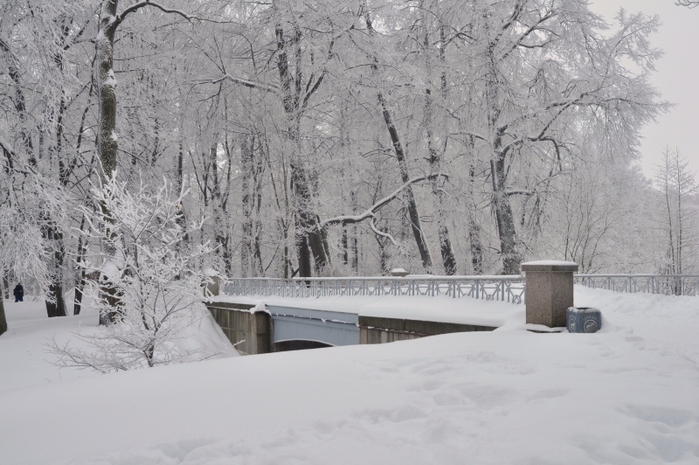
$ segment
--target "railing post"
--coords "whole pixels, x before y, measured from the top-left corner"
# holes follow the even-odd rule
[[[526,282],[526,324],[539,324],[551,327],[566,327],[566,309],[573,306],[573,275],[578,269],[578,265],[573,262],[549,261],[535,261],[521,264],[521,271],[525,274]]]

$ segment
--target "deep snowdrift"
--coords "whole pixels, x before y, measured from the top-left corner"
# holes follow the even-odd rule
[[[524,330],[523,306],[518,306],[504,327],[492,333],[462,333],[376,346],[358,346],[220,359],[106,375],[57,369],[43,359],[52,359],[41,347],[47,337],[66,338],[80,324],[89,325],[94,315],[47,320],[36,305],[6,303],[11,330],[0,338],[0,463],[15,464],[283,464],[364,464],[383,463],[420,464],[616,464],[699,463],[699,298],[619,294],[576,287],[576,305],[601,308],[605,327],[597,334],[536,334]],[[202,328],[215,341],[215,329]]]

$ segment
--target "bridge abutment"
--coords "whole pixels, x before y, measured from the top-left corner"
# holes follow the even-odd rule
[[[273,352],[272,341],[272,323],[270,315],[264,312],[252,312],[251,310],[256,305],[232,303],[208,303],[207,306],[215,320],[219,325],[231,343],[237,344],[236,349],[243,355],[249,355]]]

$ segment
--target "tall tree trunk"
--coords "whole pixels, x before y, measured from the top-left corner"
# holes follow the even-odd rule
[[[117,25],[116,19],[118,0],[102,0],[97,38],[95,42],[96,50],[96,71],[97,93],[99,105],[99,127],[97,137],[97,147],[101,165],[101,178],[103,183],[112,178],[116,169],[118,145],[116,131],[116,108],[117,104],[113,63],[114,36]],[[103,276],[100,280],[102,294],[113,310],[100,315],[100,325],[108,325],[115,321],[118,315],[118,308],[120,301],[116,287]],[[104,230],[105,239],[102,243],[103,253],[105,262],[113,261],[116,251],[112,245],[114,238],[114,231],[112,225],[106,224]],[[101,206],[106,218],[111,218],[105,205]]]
[[[63,233],[59,229],[57,224],[47,214],[47,224],[44,229],[44,235],[47,240],[53,243],[54,252],[52,281],[49,286],[49,299],[44,301],[48,316],[66,316],[67,314],[63,290],[63,283],[65,259],[65,246]],[[70,171],[64,160],[63,147],[63,123],[65,108],[65,92],[62,88],[56,120],[56,136],[54,148],[49,150],[49,154],[58,160],[60,185],[64,188],[68,188]],[[63,73],[63,56],[55,53],[54,59],[58,72]],[[68,33],[68,29],[64,28],[63,44]]]
[[[424,268],[429,271],[432,269],[432,260],[423,232],[416,202],[411,184],[405,188],[405,199],[407,204],[408,216],[410,220],[410,226],[412,230]],[[390,136],[399,166],[402,182],[407,184],[410,178],[404,151],[398,133],[387,104],[382,92],[378,92],[378,98],[381,106],[383,118]]]
[[[262,236],[263,232],[262,213],[263,189],[263,184],[265,168],[264,154],[261,137],[257,137],[258,141],[257,145],[253,144],[253,181],[252,190],[253,210],[252,235],[253,239],[252,246],[252,269],[255,276],[263,276],[265,271],[262,261]]]
[[[483,248],[481,238],[481,228],[477,212],[476,191],[475,185],[476,179],[476,172],[477,156],[475,148],[474,135],[468,135],[466,142],[466,157],[469,161],[468,170],[468,177],[466,197],[466,208],[468,227],[469,246],[471,258],[472,272],[475,275],[482,275],[484,271],[484,265]],[[462,134],[466,132],[462,126],[463,121],[459,121],[459,129]]]
[[[86,269],[84,265],[85,257],[87,250],[87,238],[82,234],[79,234],[78,241],[76,263],[76,274],[75,279],[76,283],[74,300],[73,305],[73,315],[79,315],[81,311],[84,292],[86,281]],[[80,228],[81,233],[84,229],[86,221],[86,217],[82,217]]]
[[[8,328],[6,316],[4,306],[4,298],[3,300],[4,295],[2,282],[4,279],[0,281],[0,335],[6,332]]]
[[[3,274],[1,286],[0,288],[1,288],[3,292],[0,292],[0,299],[4,297],[4,299],[10,299],[9,282],[7,278],[7,274],[2,271],[0,268],[0,272],[3,272]]]
[[[221,257],[226,274],[232,273],[232,255],[230,245],[230,234],[227,225],[227,202],[230,183],[230,172],[226,176],[226,183],[223,187],[221,177],[219,173],[218,152],[218,143],[213,143],[209,151],[209,161],[208,165],[211,171],[212,187],[211,195],[214,220],[214,229],[215,240],[218,246],[217,249]],[[226,165],[230,171],[233,164],[232,153],[226,144],[226,154],[228,159]],[[215,139],[219,138],[215,135]]]
[[[310,173],[305,166],[301,156],[300,137],[300,121],[302,109],[302,94],[303,90],[301,66],[301,32],[298,27],[294,27],[292,40],[295,62],[295,74],[291,71],[284,32],[281,22],[277,22],[275,29],[275,34],[277,49],[277,66],[281,84],[283,105],[287,119],[287,129],[284,133],[288,143],[287,147],[291,150],[289,165],[291,176],[292,191],[294,195],[296,218],[296,233],[295,240],[299,264],[299,276],[304,277],[312,276],[312,261],[318,271],[324,268],[329,264],[325,235],[318,229],[317,218],[312,206],[313,191]]]
[[[440,185],[440,177],[435,177],[431,182],[432,191],[435,201],[435,214],[438,226],[438,236],[443,266],[446,275],[454,275],[456,272],[456,261],[450,239],[448,228],[446,222],[446,212],[444,206],[445,198],[445,194],[443,189]],[[433,105],[431,93],[428,88],[425,97],[425,119],[430,168],[432,173],[441,174],[442,168],[442,158],[435,145],[433,130]]]
[[[491,170],[491,174],[496,220],[500,242],[503,267],[503,274],[511,275],[520,273],[521,257],[517,250],[517,238],[512,210],[506,190],[505,154],[499,151],[495,151],[494,158],[490,160]]]
[[[241,169],[242,173],[241,188],[241,199],[243,215],[242,226],[242,241],[240,249],[242,277],[264,275],[264,269],[262,263],[261,243],[262,223],[260,219],[262,198],[262,184],[264,172],[264,165],[262,161],[261,144],[256,135],[244,137],[241,146]]]
[[[99,128],[97,136],[98,151],[102,168],[103,179],[111,178],[116,167],[118,145],[116,133],[116,112],[117,104],[113,63],[114,39],[117,25],[116,20],[118,0],[103,0],[97,37],[95,42],[96,48],[96,69],[97,92],[99,104]]]
[[[483,249],[481,241],[481,229],[476,216],[475,191],[474,187],[475,177],[475,169],[473,163],[469,166],[469,190],[467,194],[468,224],[469,238],[471,257],[472,271],[474,275],[483,275]]]
[[[47,225],[43,229],[44,238],[49,242],[54,244],[53,270],[51,282],[49,285],[49,299],[45,300],[45,305],[48,317],[66,316],[66,309],[63,291],[63,275],[65,251],[63,240],[63,234],[59,231],[54,221],[47,221]]]
[[[183,192],[184,184],[184,145],[181,139],[178,145],[177,167],[176,178],[177,192]],[[177,224],[184,230],[186,230],[186,217],[184,209],[184,205],[180,203],[176,219]],[[190,239],[188,234],[185,234],[182,241],[184,244],[188,243]]]
[[[254,137],[252,135],[250,143],[248,137],[244,137],[241,146],[241,159],[240,163],[241,169],[241,200],[243,217],[242,222],[242,241],[240,249],[241,271],[241,276],[246,277],[250,276],[252,249],[252,231],[253,227],[252,210],[252,196],[250,190],[250,182],[253,176],[252,172]]]
[[[455,275],[457,267],[454,251],[452,247],[446,219],[447,215],[445,208],[445,192],[443,188],[444,180],[436,177],[431,181],[431,185],[435,206],[435,216],[437,221],[440,252],[445,275]],[[435,129],[440,126],[435,122],[434,102],[431,89],[427,88],[425,92],[425,124],[430,167],[431,173],[441,174],[442,170],[443,155],[446,145],[446,138],[441,151],[435,136]],[[442,102],[446,102],[448,97],[447,93],[444,49],[445,37],[444,25],[440,22],[439,32],[440,36],[440,46],[438,50],[439,59],[442,70],[440,74],[440,95]],[[426,73],[431,73],[433,68],[429,32],[425,31],[423,43]],[[423,12],[423,22],[427,27],[428,21]],[[442,120],[442,124],[447,123]]]
[[[502,148],[502,138],[507,128],[499,126],[500,106],[498,74],[495,66],[494,45],[492,43],[489,49],[489,68],[485,78],[488,126],[490,137],[491,150],[490,173],[493,196],[493,201],[500,244],[500,250],[503,267],[502,272],[507,275],[520,273],[521,257],[517,250],[517,238],[514,219],[507,191],[506,178],[506,168],[507,150]]]
[[[432,267],[432,259],[424,235],[416,202],[413,191],[412,186],[408,185],[405,189],[405,196],[410,224],[423,266],[426,270],[431,271]],[[410,178],[404,150],[396,127],[383,92],[379,90],[377,94],[377,98],[382,112],[383,119],[390,137],[398,163],[401,177],[403,183],[407,183]],[[366,1],[363,1],[364,18],[368,31],[372,36],[375,32]],[[375,74],[378,70],[377,61],[376,57],[373,57],[372,70]]]

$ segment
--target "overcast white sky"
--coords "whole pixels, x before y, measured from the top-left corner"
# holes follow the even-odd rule
[[[643,171],[646,177],[653,177],[654,165],[659,162],[659,156],[665,147],[678,148],[683,156],[688,160],[692,171],[699,172],[699,78],[699,8],[692,9],[676,6],[674,0],[591,0],[590,5],[592,10],[603,15],[610,21],[622,6],[629,13],[643,12],[648,15],[658,15],[662,23],[661,28],[651,39],[653,45],[663,50],[665,54],[658,62],[652,81],[662,94],[662,98],[676,104],[670,112],[659,117],[657,123],[648,125],[643,130],[644,140],[642,141]]]

